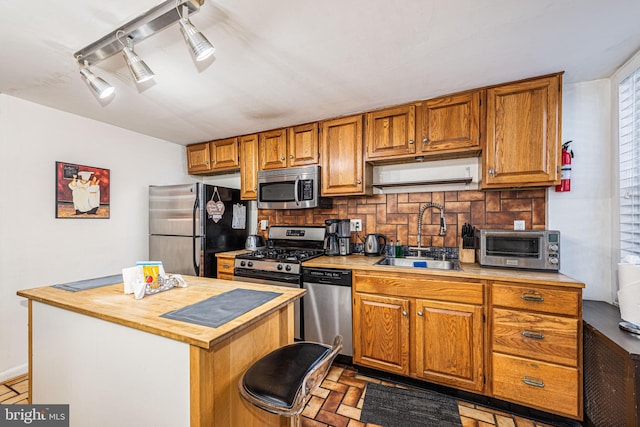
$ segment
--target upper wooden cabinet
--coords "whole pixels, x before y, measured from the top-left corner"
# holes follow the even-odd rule
[[[186,147],[187,154],[188,170],[188,174],[196,174],[210,172],[211,170],[210,155],[209,142],[191,145]]]
[[[258,134],[253,134],[239,137],[240,165],[241,191],[241,200],[257,200],[257,184],[258,160],[259,156],[258,151]]]
[[[371,194],[372,170],[371,165],[365,165],[363,150],[363,115],[357,115],[324,121],[321,125],[321,177],[322,196],[358,195]]]
[[[238,140],[236,137],[191,145],[186,147],[187,151],[188,171],[189,174],[204,174],[239,169]]]
[[[517,82],[487,89],[487,103],[486,144],[482,158],[482,188],[493,188],[550,186],[559,183],[561,108],[561,73],[557,75]]]
[[[287,133],[286,128],[259,133],[259,158],[260,170],[274,169],[287,167]]]
[[[415,155],[416,151],[415,136],[415,123],[416,109],[415,105],[407,105],[368,113],[366,117],[367,156],[367,160],[386,159],[390,157],[408,155]]]
[[[288,129],[288,167],[293,167],[318,164],[319,150],[319,124],[317,122],[309,124],[295,126]]]
[[[473,156],[479,155],[481,148],[481,127],[484,122],[482,103],[484,89],[460,94],[436,98],[419,103],[391,108],[373,112],[367,114],[366,131],[367,160],[381,164],[401,161],[418,156],[437,159]]]
[[[280,129],[267,132],[259,133],[260,170],[274,169],[307,165],[318,164],[318,123],[310,123],[312,124],[300,125],[285,129]]]
[[[210,150],[212,170],[230,170],[239,168],[238,137],[212,141],[210,144]]]
[[[427,155],[436,154],[454,153],[473,155],[479,154],[481,147],[481,142],[482,102],[484,91],[474,91],[457,95],[442,97],[430,100],[424,102],[419,109],[420,145],[420,152]]]

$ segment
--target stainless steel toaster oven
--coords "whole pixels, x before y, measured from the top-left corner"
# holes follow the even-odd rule
[[[526,231],[481,229],[476,232],[476,242],[477,260],[481,266],[512,268],[540,270],[559,271],[560,267],[560,232],[552,230],[536,230]]]

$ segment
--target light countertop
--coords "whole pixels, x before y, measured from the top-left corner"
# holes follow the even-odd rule
[[[552,283],[557,286],[564,286],[574,288],[584,288],[584,284],[570,277],[560,273],[499,268],[484,268],[475,263],[460,263],[461,270],[447,270],[385,266],[376,266],[376,262],[383,258],[382,256],[367,256],[359,254],[345,256],[324,256],[303,262],[303,267],[332,268],[337,268],[383,272],[407,273],[456,278],[461,278],[498,281],[503,280],[532,284],[547,284]]]

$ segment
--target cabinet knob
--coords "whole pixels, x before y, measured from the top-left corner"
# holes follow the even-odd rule
[[[256,191],[257,191],[257,186],[254,186],[253,190]]]
[[[412,139],[411,139],[407,142],[411,145],[414,144],[414,140]]]
[[[357,179],[356,183],[359,184],[361,184],[362,181],[359,179]]]
[[[488,173],[491,175],[495,175],[495,170],[493,169],[489,169]]]
[[[292,159],[295,157],[292,155],[290,155],[289,158]]]
[[[424,137],[422,140],[423,143],[427,143],[428,142],[428,138]]]
[[[286,159],[285,158],[283,155],[281,158],[282,161]]]
[[[209,161],[205,161],[204,164],[207,165],[209,164]]]
[[[422,311],[418,311],[418,313],[416,313],[420,316],[423,316],[423,312]]]
[[[407,311],[402,311],[402,315],[405,316],[409,315],[408,314]]]

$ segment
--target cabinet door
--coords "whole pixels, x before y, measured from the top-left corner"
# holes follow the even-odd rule
[[[210,143],[212,170],[223,170],[236,169],[239,167],[238,144],[238,139],[236,137],[213,141]]]
[[[478,153],[481,148],[480,141],[481,101],[481,90],[463,94],[429,100],[424,102],[420,109],[421,135],[421,151],[428,154],[451,152],[463,153],[462,152]]]
[[[285,129],[276,130],[265,132],[259,134],[259,152],[260,170],[283,168],[287,167],[287,133]]]
[[[188,173],[193,174],[208,172],[211,170],[210,155],[209,142],[196,144],[185,147],[187,151]]]
[[[288,149],[288,167],[294,167],[308,165],[313,165],[318,163],[319,149],[318,135],[319,131],[318,123],[313,123],[289,128]]]
[[[321,179],[322,194],[326,196],[351,195],[361,195],[371,192],[371,168],[365,168],[363,155],[362,126],[362,115],[357,115],[325,121],[322,123],[321,164],[322,181]]]
[[[416,336],[415,357],[417,376],[442,384],[474,391],[482,391],[484,387],[483,334],[483,306],[425,300],[416,300]]]
[[[409,105],[372,112],[367,114],[366,128],[367,142],[367,160],[386,159],[393,158],[399,156],[415,154],[416,150],[415,137],[415,105]]]
[[[353,325],[354,363],[404,375],[409,375],[409,300],[405,298],[390,297],[356,292],[354,296]]]
[[[559,183],[560,143],[560,130],[561,76],[555,76],[514,83],[492,88],[487,90],[487,134],[486,145],[483,156],[482,188],[494,188],[538,186],[549,186]]]
[[[258,135],[256,134],[244,136],[239,138],[240,159],[241,200],[257,200],[257,183],[258,161]]]

